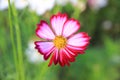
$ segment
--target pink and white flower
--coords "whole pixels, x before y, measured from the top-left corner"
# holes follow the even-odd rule
[[[67,14],[57,13],[59,14],[53,15],[50,19],[50,21],[51,25],[49,26],[46,21],[41,20],[41,21],[38,25],[37,23],[36,35],[44,40],[40,41],[36,41],[35,44],[36,45],[35,48],[43,55],[45,60],[47,60],[51,55],[51,58],[48,66],[51,66],[54,61],[54,63],[55,65],[59,63],[62,66],[68,65],[69,67],[70,63],[70,62],[74,62],[75,61],[75,57],[79,54],[83,54],[86,48],[90,42],[89,43],[90,38],[87,33],[83,32],[75,33],[79,30],[80,26],[80,23],[76,20],[72,18],[70,19],[68,19]]]

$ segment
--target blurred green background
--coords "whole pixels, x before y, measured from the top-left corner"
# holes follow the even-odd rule
[[[35,10],[31,11],[29,8],[29,4],[28,2],[27,6],[21,9],[17,9],[14,5],[14,1],[9,7],[7,5],[7,9],[1,9],[0,12],[0,80],[120,80],[120,0],[107,0],[106,4],[102,6],[99,6],[99,4],[92,3],[93,0],[78,0],[78,2],[74,2],[67,0],[60,0],[64,2],[60,4],[59,3],[61,2],[54,2],[52,9],[47,9],[44,13],[38,14]],[[88,33],[91,37],[92,38],[90,44],[84,55],[78,55],[75,62],[71,63],[71,66],[60,67],[59,65],[53,65],[49,68],[48,65],[49,60],[45,61],[43,60],[41,55],[34,49],[34,45],[33,42],[37,40],[41,40],[35,35],[36,24],[41,20],[46,20],[49,24],[50,16],[59,12],[68,14],[69,18],[74,18],[78,20],[81,24],[81,29],[78,31],[84,32],[84,31]],[[1,4],[0,5],[2,5],[2,0],[1,0]],[[99,0],[95,0],[96,1],[101,1]],[[42,8],[45,10],[43,6]],[[104,0],[101,0],[102,1],[104,2]]]

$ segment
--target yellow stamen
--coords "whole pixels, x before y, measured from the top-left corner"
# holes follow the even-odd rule
[[[63,48],[66,46],[66,38],[65,38],[61,36],[56,36],[54,40],[53,41],[53,42],[56,48],[57,46],[58,49]]]

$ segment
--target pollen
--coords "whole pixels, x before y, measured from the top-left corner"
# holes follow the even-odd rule
[[[66,46],[66,40],[67,42],[66,38],[65,38],[61,36],[56,36],[54,40],[53,41],[53,42],[56,48],[57,46],[58,49],[63,48]]]

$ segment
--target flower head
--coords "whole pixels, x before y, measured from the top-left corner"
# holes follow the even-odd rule
[[[90,38],[87,33],[84,32],[76,33],[79,29],[80,27],[80,23],[76,20],[72,18],[73,19],[68,19],[67,14],[57,13],[59,14],[53,15],[50,19],[51,27],[47,24],[48,23],[42,20],[41,21],[37,26],[36,33],[37,36],[43,39],[42,41],[36,41],[35,43],[36,47],[35,48],[43,55],[45,60],[47,60],[51,55],[51,58],[48,66],[49,66],[54,62],[55,66],[58,63],[62,66],[68,65],[69,67],[70,63],[70,62],[74,62],[75,61],[75,57],[79,54],[83,54],[85,50],[89,43]]]

